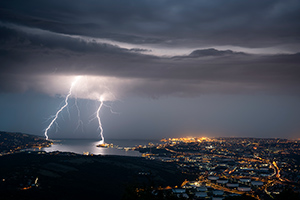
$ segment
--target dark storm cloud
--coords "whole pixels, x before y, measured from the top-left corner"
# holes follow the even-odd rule
[[[299,9],[300,5],[299,0],[289,0],[283,1],[277,0],[255,1],[243,1],[233,0],[225,2],[221,0],[213,1],[201,1],[193,0],[185,2],[177,0],[170,0],[162,1],[158,0],[144,1],[134,0],[124,1],[120,0],[114,1],[96,1],[92,0],[84,1],[69,1],[65,0],[57,2],[47,0],[43,1],[33,0],[29,1],[11,0],[11,1],[0,1],[1,13],[1,20],[9,22],[53,31],[61,33],[75,34],[98,37],[109,38],[120,41],[134,43],[158,43],[168,45],[203,45],[234,45],[250,47],[268,47],[274,45],[279,45],[289,43],[299,43],[300,33],[300,26],[298,22],[300,15]]]
[[[25,1],[12,0],[0,2],[0,57],[1,63],[0,91],[22,91],[30,89],[34,84],[32,78],[36,75],[58,74],[69,75],[91,75],[112,77],[135,80],[135,84],[129,86],[132,92],[156,96],[165,94],[188,95],[196,95],[200,93],[219,92],[229,93],[240,92],[285,92],[299,94],[300,71],[299,67],[300,59],[299,50],[300,39],[299,10],[300,4],[298,0],[276,1],[272,0],[260,1],[190,1],[186,2],[178,1],[72,1]],[[217,50],[214,45],[224,45],[246,47],[264,47],[273,48],[282,45],[289,50],[293,49],[293,54],[262,55],[246,53],[234,50]],[[180,52],[181,48],[176,47],[194,47],[186,55],[164,57],[162,53],[155,54],[155,50],[168,51],[163,48]],[[115,40],[123,43],[114,43]]]
[[[225,93],[248,92],[272,92],[299,93],[300,79],[300,54],[284,55],[255,55],[227,50],[206,49],[196,50],[185,56],[163,57],[142,54],[139,52],[152,52],[147,49],[129,49],[97,41],[97,39],[55,33],[38,29],[32,29],[3,23],[1,27],[0,52],[0,58],[2,62],[0,84],[1,91],[26,91],[34,86],[32,78],[36,75],[58,74],[69,75],[88,75],[114,77],[133,80],[135,84],[128,86],[131,93],[156,97],[162,95],[169,95],[186,96],[218,92]]]
[[[178,56],[174,58],[194,58],[198,57],[213,56],[223,56],[240,55],[246,55],[245,53],[241,52],[234,52],[231,50],[218,50],[211,48],[212,49],[207,49],[195,50],[192,52],[187,56]]]

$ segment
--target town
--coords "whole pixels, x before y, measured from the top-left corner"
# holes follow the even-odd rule
[[[189,137],[191,138],[176,138],[162,139],[160,144],[150,144],[146,146],[140,146],[132,149],[141,151],[146,159],[158,160],[176,163],[177,167],[185,174],[190,174],[197,175],[198,179],[191,181],[185,181],[180,188],[173,188],[173,192],[178,195],[176,196],[189,198],[191,195],[196,198],[203,199],[211,198],[217,200],[230,196],[237,196],[246,195],[258,199],[272,199],[277,195],[281,193],[284,189],[288,188],[299,194],[300,190],[300,140],[275,139],[269,138],[264,139],[260,138],[209,138],[205,137],[199,138]]]

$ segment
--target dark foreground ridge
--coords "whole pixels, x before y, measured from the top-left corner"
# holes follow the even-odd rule
[[[132,190],[135,185],[160,187],[165,187],[170,184],[174,185],[179,185],[185,180],[183,176],[173,163],[163,163],[158,161],[148,160],[138,157],[106,156],[87,156],[70,153],[52,152],[54,153],[36,152],[23,152],[0,157],[0,176],[1,180],[0,185],[0,199],[89,199],[93,198],[102,199],[121,199],[126,193],[126,189]]]

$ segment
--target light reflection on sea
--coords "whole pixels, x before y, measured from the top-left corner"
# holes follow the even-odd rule
[[[42,148],[43,151],[50,152],[56,151],[65,152],[71,152],[79,154],[83,154],[85,152],[89,152],[90,154],[99,155],[111,155],[130,156],[134,156],[138,157],[142,155],[138,151],[134,151],[130,150],[126,151],[123,149],[118,149],[117,146],[121,147],[119,148],[126,147],[131,147],[139,145],[145,145],[149,143],[150,142],[156,143],[159,141],[139,140],[106,140],[105,142],[109,144],[113,143],[114,147],[113,148],[109,148],[99,147],[95,146],[99,144],[99,140],[92,140],[82,139],[84,140],[76,139],[68,139],[64,140],[60,140],[56,142],[50,147]]]

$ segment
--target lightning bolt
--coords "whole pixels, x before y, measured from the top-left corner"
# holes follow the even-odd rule
[[[77,82],[81,77],[79,76],[78,75],[72,83],[68,94],[65,99],[65,104],[57,111],[55,116],[52,121],[51,121],[49,125],[46,129],[44,133],[44,134],[46,138],[47,141],[49,137],[48,136],[48,132],[49,130],[56,121],[58,117],[58,116],[63,109],[68,106],[68,100],[72,93],[72,90],[75,85]]]
[[[77,110],[78,124],[75,130],[75,131],[79,129],[80,125],[81,127],[82,133],[83,131],[83,121],[81,119],[80,114],[80,110],[77,103],[77,98],[75,98],[75,106]]]
[[[97,110],[97,117],[99,126],[101,139],[100,144],[104,144],[104,140],[103,131],[102,125],[100,117],[100,111],[103,105],[103,99],[101,96],[99,100],[100,102],[100,104]]]
[[[112,106],[105,104],[102,105],[110,109],[110,112],[113,114],[122,115],[120,114],[122,113],[113,111]]]

